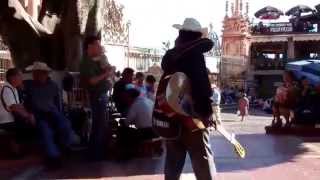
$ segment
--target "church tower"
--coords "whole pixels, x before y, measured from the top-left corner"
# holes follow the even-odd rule
[[[226,3],[226,14],[223,23],[222,40],[221,79],[223,85],[236,85],[244,87],[244,82],[246,73],[249,66],[249,49],[250,43],[249,38],[250,36],[248,10],[249,12],[249,5],[250,4],[246,3],[245,12],[243,12],[243,0],[235,0],[231,4],[230,10],[229,8],[229,1],[227,0]],[[231,11],[229,14],[229,10]]]

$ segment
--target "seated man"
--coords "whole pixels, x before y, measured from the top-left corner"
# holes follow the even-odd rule
[[[140,132],[142,138],[144,139],[153,138],[155,135],[152,129],[152,115],[154,103],[149,99],[145,97],[141,96],[139,90],[138,90],[134,88],[132,89],[127,90],[127,101],[129,108],[128,114],[127,118],[123,122],[126,127],[129,127],[130,125],[134,125],[138,132]]]
[[[12,152],[14,156],[18,157],[22,155],[22,152],[20,146],[24,139],[30,135],[31,132],[27,131],[32,129],[32,125],[34,125],[34,116],[26,110],[22,104],[21,104],[17,88],[22,85],[22,75],[20,70],[16,68],[11,68],[6,73],[6,81],[1,89],[0,97],[1,101],[0,106],[0,128],[10,132],[15,136],[13,140],[10,140],[10,147]]]
[[[155,94],[156,89],[155,85],[156,81],[156,78],[152,75],[148,75],[146,78],[146,83],[145,87],[146,87],[147,98],[148,98],[153,101],[155,101],[155,97],[156,93]]]
[[[290,71],[286,71],[283,75],[283,79],[284,83],[283,85],[277,88],[274,102],[273,107],[274,120],[272,124],[276,126],[281,127],[282,125],[281,115],[284,116],[286,122],[285,126],[289,127],[294,117],[293,112],[293,110],[296,106],[298,97],[298,93],[297,95],[298,90],[295,83],[295,79],[294,74]]]
[[[125,97],[126,85],[130,84],[133,80],[134,70],[130,68],[125,68],[122,74],[122,76],[120,80],[116,82],[113,88],[113,97],[112,97],[118,112],[122,114],[122,116],[126,116],[128,110],[128,106],[127,106]]]
[[[34,64],[28,67],[27,70],[32,71],[33,80],[25,82],[26,103],[31,110],[35,117],[37,126],[41,136],[41,141],[44,146],[48,160],[49,166],[59,166],[60,164],[61,153],[58,146],[55,142],[54,138],[55,136],[59,137],[60,143],[66,147],[64,148],[69,148],[72,142],[72,130],[70,124],[63,114],[62,109],[61,92],[57,85],[49,77],[49,73],[51,70],[45,63],[39,62],[34,62]]]
[[[136,90],[137,88],[140,92],[140,96],[146,96],[147,90],[146,91],[146,86],[144,85],[144,81],[145,75],[141,72],[137,72],[135,76],[135,84]]]
[[[126,93],[127,101],[129,108],[128,114],[127,118],[121,121],[121,126],[119,129],[120,145],[122,150],[126,150],[130,149],[132,150],[136,150],[139,144],[145,140],[151,139],[157,137],[158,137],[154,132],[152,128],[152,115],[154,103],[149,99],[145,97],[141,96],[139,90],[135,89],[130,86]],[[127,151],[126,155],[131,155]],[[135,152],[130,152],[133,153]]]

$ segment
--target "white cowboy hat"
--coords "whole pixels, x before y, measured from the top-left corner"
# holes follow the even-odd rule
[[[26,68],[27,71],[33,71],[37,70],[44,71],[52,71],[52,69],[45,63],[37,61],[34,62],[34,63]]]
[[[202,28],[201,24],[195,19],[193,18],[186,18],[183,23],[183,25],[178,24],[174,24],[173,27],[179,30],[183,30],[187,31],[198,32],[203,33],[206,29],[207,28]]]

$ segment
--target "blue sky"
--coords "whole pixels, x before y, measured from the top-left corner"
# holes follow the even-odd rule
[[[219,34],[221,34],[222,26],[222,22],[225,15],[225,0],[116,0],[125,6],[124,13],[125,13],[125,17],[131,21],[130,36],[130,46],[153,47],[157,48],[161,47],[161,42],[169,40],[173,42],[178,32],[172,27],[172,24],[182,23],[185,17],[193,17],[199,20],[201,24],[205,27],[212,23],[215,31]],[[319,0],[263,0],[244,0],[244,2],[250,2],[250,13],[251,19],[256,11],[268,5],[273,6],[285,11],[294,6],[300,4],[308,5],[308,6],[313,7],[318,4],[320,4]],[[228,1],[233,2],[233,0]]]

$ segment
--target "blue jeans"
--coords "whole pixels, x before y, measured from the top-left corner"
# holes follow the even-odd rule
[[[89,148],[90,156],[91,156],[96,159],[99,159],[105,156],[107,143],[107,133],[106,131],[108,127],[107,103],[108,99],[106,94],[99,94],[101,95],[94,94],[90,94],[90,100],[92,115],[92,126],[90,136],[89,144]]]
[[[72,142],[72,129],[70,123],[64,116],[61,112],[53,111],[54,112],[44,113],[35,113],[35,115],[37,122],[37,127],[40,133],[41,137],[41,142],[44,146],[46,153],[49,158],[58,158],[61,154],[61,153],[58,146],[55,142],[55,137],[56,137],[60,138],[58,139],[61,144],[66,147],[70,146]]]
[[[208,130],[201,130],[194,132],[190,132],[187,130],[183,129],[181,135],[178,139],[174,140],[167,140],[166,145],[167,151],[165,163],[165,180],[179,180],[185,163],[186,155],[189,154],[194,172],[197,180],[211,180],[215,179],[216,170],[213,157],[213,153],[210,146],[209,139],[210,139]]]

